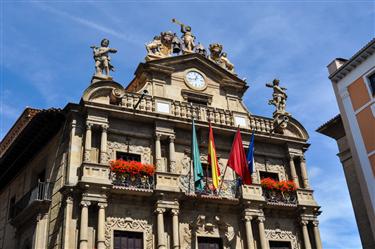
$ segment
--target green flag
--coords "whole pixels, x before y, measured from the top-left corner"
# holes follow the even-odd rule
[[[203,178],[204,178],[202,165],[201,163],[199,150],[195,128],[194,120],[193,118],[192,125],[192,147],[191,152],[192,150],[191,159],[193,160],[194,178],[195,185],[195,189],[199,191],[203,191]]]

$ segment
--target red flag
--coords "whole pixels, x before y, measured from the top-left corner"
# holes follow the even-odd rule
[[[240,130],[238,129],[233,142],[232,147],[229,158],[227,164],[227,165],[235,171],[237,175],[241,177],[243,184],[250,185],[251,183],[251,176],[249,170],[247,166],[247,160],[241,137]]]

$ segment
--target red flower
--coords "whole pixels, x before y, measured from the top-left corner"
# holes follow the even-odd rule
[[[271,178],[265,178],[261,180],[261,186],[266,189],[269,190],[277,190],[283,192],[287,192],[296,191],[297,189],[297,188],[294,182],[292,181],[281,180],[283,181],[277,181]]]
[[[155,167],[153,165],[149,164],[142,164],[141,162],[133,161],[125,161],[121,159],[116,160],[110,161],[110,165],[111,171],[119,175],[128,174],[132,176],[139,176],[141,175],[150,176],[154,175],[155,171]]]

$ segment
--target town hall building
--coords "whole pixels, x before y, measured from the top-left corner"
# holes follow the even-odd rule
[[[96,72],[79,102],[67,104],[63,109],[41,109],[26,108],[4,138],[0,145],[0,249],[48,249],[52,248],[79,249],[301,249],[322,249],[318,224],[319,206],[316,202],[309,182],[304,154],[308,148],[308,135],[303,126],[286,111],[286,92],[277,79],[266,85],[274,90],[270,103],[276,107],[272,117],[256,116],[256,110],[248,110],[242,99],[249,85],[236,74],[235,68],[221,44],[213,43],[207,49],[192,35],[192,28],[173,19],[181,28],[182,37],[172,32],[162,32],[146,45],[147,54],[144,62],[139,64],[130,83],[120,84],[110,76],[112,65],[109,55],[118,51],[109,47],[109,40],[103,39],[101,45],[93,48]],[[239,127],[245,148],[248,149],[251,133],[255,132],[255,163],[251,185],[239,185],[234,171],[229,167],[225,170],[233,139]],[[214,132],[218,162],[221,174],[220,190],[213,189],[207,154],[209,121]],[[191,140],[193,118],[195,123],[199,151],[204,173],[204,191],[196,191],[194,185]],[[287,190],[278,187],[283,182],[292,182],[297,189]],[[274,185],[266,185],[264,179],[272,180]],[[122,166],[121,170],[115,171],[117,166]]]

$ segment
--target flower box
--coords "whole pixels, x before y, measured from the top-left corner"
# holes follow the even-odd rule
[[[154,184],[153,176],[155,173],[155,166],[150,164],[144,164],[140,162],[134,161],[127,161],[121,159],[117,160],[110,161],[110,167],[112,172],[113,184],[119,186],[146,189],[152,189]]]

